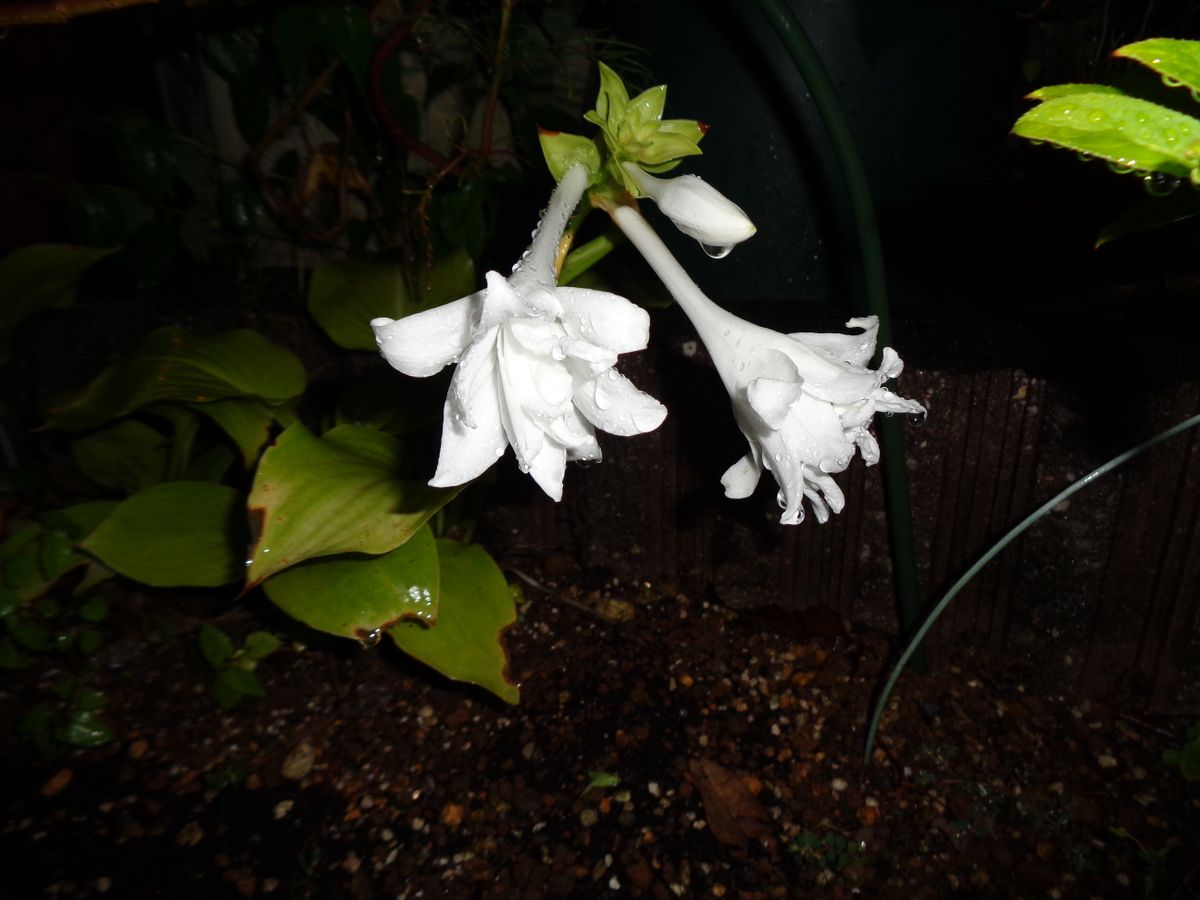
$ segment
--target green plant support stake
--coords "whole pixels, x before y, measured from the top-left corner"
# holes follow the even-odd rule
[[[876,703],[868,729],[863,765],[869,764],[881,716],[897,680],[907,664],[913,657],[924,638],[954,598],[984,566],[1017,537],[1057,505],[1112,470],[1162,442],[1200,424],[1200,415],[1196,415],[1166,430],[1104,463],[1044,503],[1015,526],[994,544],[959,578],[939,601],[913,636],[891,673]]]
[[[878,347],[891,346],[892,334],[883,257],[874,208],[867,179],[850,126],[832,83],[807,33],[786,0],[757,0],[759,8],[775,29],[808,89],[827,132],[844,178],[857,230],[864,275],[868,311],[879,320]],[[916,559],[902,425],[898,418],[883,417],[878,423],[883,465],[885,500],[887,509],[900,633],[909,633],[919,623],[922,604],[917,582]],[[923,654],[914,658],[914,665],[924,665]]]

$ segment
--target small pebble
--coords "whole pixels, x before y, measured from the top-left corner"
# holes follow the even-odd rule
[[[591,827],[598,823],[599,818],[599,814],[594,808],[588,807],[583,810],[580,814],[580,823],[586,827]]]
[[[294,800],[289,799],[278,802],[274,808],[274,818],[278,820],[282,819],[288,815],[294,806]]]
[[[843,778],[833,778],[830,784],[831,789],[835,792],[840,792],[844,791],[848,788],[848,784]]]
[[[299,781],[306,777],[312,770],[315,760],[315,756],[313,748],[309,742],[303,741],[292,750],[284,760],[281,771],[284,778]]]
[[[1098,755],[1097,761],[1101,768],[1109,769],[1117,766],[1117,760],[1111,755],[1107,754]]]

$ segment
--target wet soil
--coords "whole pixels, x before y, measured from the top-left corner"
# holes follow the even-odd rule
[[[102,747],[40,756],[13,724],[70,665],[60,661],[4,675],[0,685],[4,867],[0,897],[236,898],[597,897],[1199,897],[1200,893],[1200,790],[1160,760],[1190,722],[1144,716],[1066,697],[1039,681],[1037,662],[1006,660],[964,648],[939,654],[930,670],[902,679],[869,767],[861,761],[866,717],[889,650],[886,638],[812,617],[733,612],[666,585],[629,584],[533,570],[549,593],[530,588],[520,621],[506,638],[523,701],[515,708],[418,668],[388,647],[329,646],[297,631],[258,668],[267,696],[222,713],[210,698],[211,673],[195,643],[200,622],[210,618],[236,637],[263,627],[266,611],[242,607],[215,612],[194,598],[145,597],[115,586],[108,644],[88,662],[87,682],[109,697],[104,715],[116,738]]]

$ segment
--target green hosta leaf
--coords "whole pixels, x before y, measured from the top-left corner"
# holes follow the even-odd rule
[[[446,373],[439,377],[414,379],[404,376],[389,367],[381,367],[352,382],[338,400],[335,416],[336,424],[353,424],[366,426],[391,434],[407,434],[441,421],[443,412],[443,404],[448,384]]]
[[[594,141],[589,138],[564,132],[556,132],[539,129],[539,142],[548,167],[556,181],[561,180],[568,170],[576,165],[583,165],[592,177],[599,173],[602,163],[599,150]]]
[[[319,265],[314,271],[310,283],[307,301],[309,312],[335,343],[346,349],[377,350],[377,344],[369,324],[374,317],[399,318],[404,315],[408,299],[408,293],[401,267],[390,263],[356,262],[330,262]]]
[[[57,528],[65,531],[78,540],[87,536],[117,507],[118,501],[110,500],[86,501],[85,502],[49,512],[41,518],[46,527]]]
[[[198,636],[198,644],[202,654],[208,663],[214,668],[220,668],[234,655],[235,649],[231,640],[225,632],[209,623],[205,623],[201,626]]]
[[[122,502],[80,546],[98,558],[107,566],[128,577],[156,587],[181,586],[218,586],[238,580],[244,568],[245,529],[241,493],[230,487],[208,483],[179,481],[149,487]]]
[[[361,426],[341,425],[319,438],[297,423],[283,432],[262,457],[248,503],[256,533],[247,573],[247,590],[273,574],[309,558],[346,553],[383,554],[403,544],[460,489],[440,489],[397,477],[401,462],[401,447],[393,437]]]
[[[22,248],[0,258],[0,364],[7,362],[11,332],[17,324],[35,314],[68,306],[74,299],[77,287],[84,273],[97,261],[113,253],[116,249],[98,249],[59,245],[35,245]]]
[[[402,650],[449,678],[479,685],[509,703],[519,702],[519,689],[507,677],[508,656],[502,642],[502,634],[516,619],[515,606],[502,573],[488,554],[478,545],[464,545],[441,538],[437,541],[440,575],[440,588],[437,623],[431,627],[404,621],[388,629],[388,633]]]
[[[1124,96],[1124,92],[1115,87],[1103,84],[1081,83],[1069,83],[1039,88],[1026,95],[1026,99],[1043,101],[1085,93],[1100,94],[1110,94]]]
[[[1107,160],[1131,169],[1162,172],[1177,177],[1186,177],[1200,162],[1200,120],[1137,98],[1107,93],[1079,93],[1047,100],[1025,113],[1014,126],[1013,133],[1031,140],[1048,142]]]
[[[351,555],[310,560],[272,576],[263,585],[266,595],[285,612],[309,626],[328,633],[370,642],[377,638],[380,631],[406,618],[434,622],[438,612],[439,574],[438,553],[429,526],[423,526],[407,542],[388,553],[378,556]]]
[[[239,454],[229,446],[223,445],[215,445],[189,460],[180,480],[210,482],[214,483],[221,482],[234,463],[239,460]]]
[[[273,417],[272,408],[265,402],[253,399],[231,398],[212,402],[192,404],[192,409],[208,417],[223,430],[237,446],[244,464],[248,468],[253,466],[269,438]]]
[[[239,329],[208,336],[193,336],[175,328],[162,328],[147,334],[130,354],[107,368],[76,396],[52,409],[45,426],[73,430],[86,430],[158,401],[205,402],[237,397],[254,398],[279,404],[301,394],[306,386],[302,364],[288,351],[271,343],[252,330]]]
[[[72,457],[82,473],[97,485],[131,494],[165,479],[169,452],[167,438],[157,430],[139,421],[127,419],[73,441],[71,445]]]
[[[1171,87],[1187,86],[1194,92],[1200,91],[1200,41],[1163,38],[1152,38],[1120,47],[1114,52],[1114,56],[1136,60],[1159,73],[1163,78],[1164,83]]]
[[[460,249],[437,261],[430,270],[420,270],[414,274],[415,290],[411,290],[404,271],[400,266],[386,263],[360,262],[325,263],[314,269],[307,301],[309,311],[334,342],[347,349],[376,351],[378,347],[369,323],[375,317],[397,318],[423,311],[470,294],[476,289],[473,261],[464,250]]]
[[[74,551],[74,542],[66,533],[56,530],[47,530],[42,534],[39,550],[39,564],[42,577],[48,582],[52,582],[62,575],[72,563],[81,558]]]

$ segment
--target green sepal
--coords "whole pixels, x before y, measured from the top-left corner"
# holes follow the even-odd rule
[[[582,165],[587,169],[590,179],[594,179],[601,169],[602,163],[599,150],[594,141],[586,137],[569,133],[549,131],[539,129],[539,142],[548,167],[556,181],[560,181],[573,166]]]
[[[595,111],[597,115],[609,128],[613,128],[616,120],[623,116],[629,103],[629,96],[623,81],[617,73],[603,62],[599,62],[600,80],[600,87],[597,98]],[[588,121],[596,121],[590,117]]]
[[[637,156],[637,162],[647,165],[658,165],[692,155],[700,155],[702,151],[695,142],[679,134],[660,131],[653,136],[640,151]]]
[[[649,88],[628,102],[626,109],[626,118],[640,123],[657,122],[661,119],[665,106],[667,86],[663,84]]]

